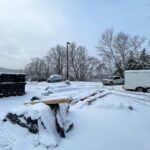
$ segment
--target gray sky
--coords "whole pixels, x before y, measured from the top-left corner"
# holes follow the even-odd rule
[[[73,41],[77,43],[85,46],[88,50],[90,55],[96,55],[96,51],[95,47],[102,32],[107,28],[113,27],[117,31],[123,31],[130,34],[135,34],[144,35],[150,38],[150,4],[149,0],[0,0],[0,67],[3,67],[19,69],[24,67],[28,62],[29,64],[31,58],[36,57],[41,57],[45,56],[50,47],[54,46],[59,43],[65,46],[67,41]]]

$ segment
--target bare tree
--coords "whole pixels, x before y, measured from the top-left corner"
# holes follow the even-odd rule
[[[50,56],[48,55],[44,57],[44,60],[46,64],[46,77],[49,78],[51,74],[52,75],[54,71],[54,70],[52,66],[53,66],[52,60]]]
[[[72,45],[71,43],[69,55],[70,61],[70,69],[71,73],[75,80],[87,80],[89,76],[93,75],[92,74],[95,70],[97,66],[98,61],[97,59],[93,57],[89,57],[87,51],[85,47],[79,46],[77,47],[75,43],[73,43]]]
[[[138,58],[139,56],[139,52],[144,48],[142,47],[143,43],[147,40],[146,39],[145,37],[141,37],[136,35],[130,38],[130,52],[132,52],[134,56]]]
[[[66,68],[66,48],[62,46],[58,45],[55,47],[50,49],[48,52],[47,57],[46,55],[43,59],[37,58],[32,59],[30,63],[26,66],[26,72],[30,78],[36,76],[44,78],[48,78],[51,75],[57,73],[55,74],[60,74],[64,76],[65,78]],[[91,57],[89,56],[86,48],[82,46],[78,46],[78,48],[75,43],[73,43],[70,45],[69,52],[69,76],[71,80],[76,80],[83,81],[88,80],[93,78],[99,64],[99,61],[95,57]]]
[[[142,47],[143,42],[144,44],[144,39],[143,37],[135,36],[131,37],[131,36],[122,32],[119,32],[119,33],[115,35],[113,29],[111,29],[113,28],[105,30],[105,31],[102,35],[97,47],[98,52],[100,56],[101,58],[102,56],[103,61],[107,62],[107,65],[109,62],[109,67],[107,68],[112,68],[113,66],[113,72],[119,73],[119,75],[123,76],[125,71],[127,67],[128,59],[130,56],[131,52],[132,52],[138,56],[138,54]]]
[[[110,74],[110,72],[107,72],[107,67],[105,66],[107,66],[104,62],[98,61],[98,64],[96,70],[96,76],[95,74],[96,78],[97,79],[98,79],[102,80],[104,75],[106,74]]]
[[[126,34],[122,32],[121,32],[117,34],[114,41],[115,55],[117,56],[115,56],[117,59],[118,63],[120,63],[120,64],[119,68],[124,71],[126,70],[128,58],[130,53],[130,44],[129,46],[130,42],[129,39],[129,35]]]
[[[114,45],[115,37],[114,33],[113,28],[109,29],[106,29],[102,35],[101,38],[98,43],[97,49],[100,56],[101,58],[102,56],[103,61],[107,62],[111,65],[107,68],[109,68],[113,69],[111,68],[115,66],[115,65],[119,68],[121,68],[120,64],[119,66],[118,58],[117,58],[115,49]]]
[[[63,70],[65,66],[65,57],[66,59],[65,54],[65,48],[62,46],[58,45],[55,47],[50,49],[46,57],[47,62],[49,66],[50,67],[54,69],[50,69],[54,71],[52,72],[58,74],[63,75]]]
[[[29,78],[37,78],[34,80],[46,79],[46,64],[44,60],[39,58],[35,58],[31,60],[31,64],[30,62],[25,68],[25,71]]]

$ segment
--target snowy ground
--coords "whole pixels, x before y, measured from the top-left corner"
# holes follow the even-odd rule
[[[54,150],[101,150],[149,150],[150,148],[150,94],[131,92],[127,92],[123,90],[122,86],[116,86],[108,87],[102,86],[102,84],[97,82],[72,82],[71,85],[67,85],[63,82],[59,83],[39,83],[35,82],[33,83],[27,83],[26,88],[27,95],[22,96],[3,98],[0,99],[0,120],[12,109],[19,108],[23,106],[24,102],[28,102],[33,96],[38,96],[44,99],[60,97],[71,97],[76,100],[89,94],[104,89],[107,95],[101,98],[99,98],[90,105],[89,106],[87,102],[89,99],[71,105],[70,110],[69,117],[73,120],[74,124],[74,128],[67,134],[66,138],[60,138],[58,142],[59,144],[54,148],[48,148],[49,150],[53,149]],[[36,144],[37,139],[37,135],[33,135],[25,129],[9,123],[4,123],[1,120],[0,122],[0,150],[33,150],[46,150],[47,148],[41,145]],[[127,107],[133,106],[133,110],[131,110]],[[47,93],[52,93],[47,97]],[[48,137],[45,142],[49,140]]]

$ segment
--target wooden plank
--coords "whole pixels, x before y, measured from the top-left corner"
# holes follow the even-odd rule
[[[100,90],[102,91],[98,91],[90,94],[90,95],[80,98],[81,101],[83,101],[89,98],[90,97],[97,95],[96,94],[104,92],[106,90]]]
[[[75,100],[73,101],[69,104],[74,105],[79,102],[79,100]]]
[[[83,101],[88,98],[92,96],[94,96],[98,93],[96,92],[95,92],[91,94],[82,98],[79,99],[82,101]]]
[[[59,99],[47,100],[39,100],[30,102],[24,103],[25,105],[29,104],[33,105],[34,104],[40,103],[44,103],[48,105],[58,104],[63,103],[69,103],[73,100],[71,99],[65,98],[67,99],[63,98],[65,99],[61,98],[63,99]]]
[[[102,98],[108,95],[110,93],[106,93],[97,97],[87,101],[87,104],[90,105],[95,101],[100,98]]]

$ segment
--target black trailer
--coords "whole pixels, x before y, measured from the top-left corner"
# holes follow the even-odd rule
[[[13,74],[5,73],[1,73],[0,76],[0,97],[14,96],[19,95],[24,95],[25,93],[25,86],[26,82],[25,81],[25,76],[27,75],[23,74]]]

